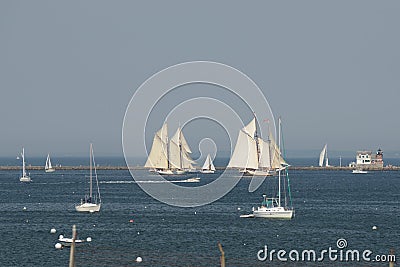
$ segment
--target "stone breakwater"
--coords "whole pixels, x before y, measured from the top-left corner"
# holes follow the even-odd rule
[[[355,169],[351,167],[347,167],[332,166],[326,167],[304,166],[290,166],[288,170],[297,170],[320,171],[324,170],[329,171],[335,171],[342,170],[347,171]],[[57,170],[89,170],[89,166],[85,166],[60,166],[54,168]],[[127,170],[130,169],[126,166],[100,166],[102,165],[96,167],[97,170]],[[366,170],[383,171],[396,171],[400,170],[400,166],[385,166],[382,168],[366,168]],[[0,170],[21,170],[21,166],[0,166]],[[28,170],[44,170],[44,166],[34,166],[30,165],[25,167]],[[145,168],[140,166],[139,166],[129,168],[131,169],[138,170],[145,170]],[[219,170],[224,170],[226,167],[215,167]]]

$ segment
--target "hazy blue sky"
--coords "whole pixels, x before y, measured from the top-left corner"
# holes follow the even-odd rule
[[[324,143],[328,143],[331,150],[352,151],[359,149],[375,149],[379,146],[386,151],[400,151],[399,101],[400,97],[400,1],[252,1],[83,1],[0,1],[0,156],[15,156],[25,146],[28,155],[45,155],[48,151],[55,155],[87,155],[89,141],[94,142],[97,155],[122,155],[121,130],[125,110],[135,90],[150,76],[166,67],[183,62],[197,60],[209,60],[224,63],[239,69],[253,79],[263,91],[275,115],[283,116],[286,148],[290,150],[321,149]],[[191,136],[187,133],[186,138],[194,146]]]

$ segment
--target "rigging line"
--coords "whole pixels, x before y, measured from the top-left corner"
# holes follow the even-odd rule
[[[98,178],[97,173],[95,160],[94,156],[93,147],[92,149],[92,156],[94,167],[94,171],[96,179],[97,190],[99,199],[100,204],[101,203],[101,199],[99,187]]]

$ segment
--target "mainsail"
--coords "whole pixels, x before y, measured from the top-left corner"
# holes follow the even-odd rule
[[[48,169],[52,169],[52,165],[49,154],[48,155],[46,161],[45,169],[48,170]]]
[[[171,139],[169,143],[169,154],[170,152],[169,159],[171,168],[183,170],[186,169],[191,169],[193,168],[192,164],[194,161],[190,158],[190,153],[192,153],[188,144],[184,136],[180,127],[178,127],[177,131]]]
[[[258,153],[256,140],[254,137],[256,129],[255,117],[251,122],[240,130],[235,148],[229,163],[227,167],[230,168],[239,168],[254,169],[258,169],[259,165],[258,160]]]
[[[166,122],[159,131],[157,131],[154,137],[153,141],[152,148],[149,155],[144,167],[150,168],[165,169],[169,169],[168,152],[168,128]]]
[[[272,157],[272,159],[271,168],[276,170],[280,169],[284,166],[288,166],[287,162],[283,159],[279,146],[276,143],[272,137],[270,137],[270,146]]]
[[[326,166],[328,166],[328,161],[326,153],[327,155],[327,145],[326,143],[322,150],[320,154],[319,161],[319,166],[322,167],[323,165],[323,163],[326,156]]]

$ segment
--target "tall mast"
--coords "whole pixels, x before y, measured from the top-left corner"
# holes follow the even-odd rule
[[[89,197],[92,198],[92,143],[90,143],[90,188]]]
[[[280,208],[281,204],[281,168],[279,168],[278,175],[278,205]],[[280,149],[281,143],[281,119],[279,116],[278,123],[278,140],[279,156],[281,152],[281,147]]]
[[[24,147],[22,150],[22,155],[21,153],[23,166],[21,167],[23,167],[22,172],[22,176],[25,177],[26,175],[25,167],[24,152]]]
[[[169,171],[170,167],[170,157],[169,153],[170,155],[169,145],[168,132],[167,123],[164,124],[166,124],[166,128],[165,129],[167,132],[166,136],[166,140],[167,156],[167,168]]]
[[[259,166],[260,162],[260,152],[258,138],[257,127],[257,123],[258,125],[256,117],[255,112],[253,112],[255,120],[255,139],[256,143],[257,159],[257,166]]]
[[[182,170],[183,169],[182,164],[182,149],[181,134],[181,129],[179,125],[179,134],[178,139],[179,145],[179,149],[180,165],[180,170]]]

